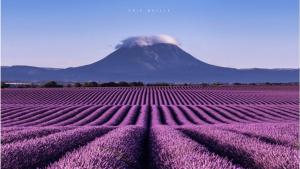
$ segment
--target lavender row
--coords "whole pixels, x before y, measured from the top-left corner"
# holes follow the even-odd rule
[[[159,126],[158,127],[151,129],[150,137],[151,157],[151,168],[158,169],[165,169],[188,168],[194,169],[199,168],[208,168],[212,169],[229,168],[239,168],[239,166],[235,165],[231,162],[211,152],[204,146],[190,139],[181,133],[169,127]]]
[[[222,129],[246,136],[252,138],[257,138],[271,144],[289,146],[295,148],[300,148],[299,143],[299,124],[297,123],[280,123],[270,124],[266,123],[268,124],[260,124],[238,125],[225,125],[221,127]]]
[[[70,130],[49,135],[49,136],[33,139],[26,140],[19,142],[3,145],[1,149],[1,168],[5,169],[9,169],[13,168],[15,169],[32,168],[41,168],[56,160],[65,154],[66,152],[71,151],[76,148],[83,145],[97,137],[101,136],[111,130],[111,128],[77,128],[79,129]]]
[[[92,142],[87,145],[68,153],[56,162],[50,165],[47,169],[54,169],[77,168],[104,168],[102,169],[111,168],[143,168],[144,164],[143,153],[144,148],[145,132],[145,128],[130,126],[122,127],[110,132],[104,136],[96,139]]]
[[[229,87],[228,89],[220,87],[212,88],[167,87],[162,88],[160,87],[142,87],[136,88],[132,87],[124,88],[97,88],[87,89],[83,88],[77,89],[23,89],[19,90],[15,89],[8,89],[2,90],[2,104],[17,104],[40,105],[80,105],[84,104],[105,105],[182,105],[200,105],[223,104],[282,104],[282,105],[286,104],[297,105],[299,101],[298,90],[290,90],[284,86],[276,90],[272,90],[272,87],[268,88],[261,88],[255,89],[255,87],[250,86],[247,88],[237,88],[233,89]]]
[[[139,118],[135,119],[139,125],[135,126],[129,125],[122,125],[116,129],[105,127],[82,127],[74,129],[71,127],[57,127],[29,128],[22,127],[18,131],[17,128],[7,128],[9,132],[5,134],[16,136],[23,133],[25,138],[27,133],[32,134],[43,131],[47,132],[55,129],[68,130],[37,137],[39,138],[27,138],[24,140],[2,145],[1,168],[42,168],[46,167],[51,168],[143,168],[147,167],[157,169],[174,168],[263,168],[267,169],[286,168],[296,169],[299,163],[298,148],[293,145],[298,142],[297,136],[299,135],[298,123],[264,123],[228,125],[221,124],[197,126],[193,125],[176,126],[174,127],[157,124],[149,129],[144,127],[149,125],[149,121],[145,121],[154,107],[146,106],[148,107],[142,107],[145,113]],[[120,117],[123,111],[120,111]]]
[[[253,123],[261,123],[266,122],[270,123],[279,122],[294,122],[299,120],[299,114],[292,109],[285,108],[281,106],[270,106],[266,105],[260,106],[230,105],[190,106],[167,106],[163,105],[159,106],[155,105],[145,105],[141,106],[137,105],[117,105],[113,106],[105,105],[85,105],[83,106],[61,106],[56,108],[50,107],[42,108],[36,107],[35,111],[24,110],[24,115],[21,110],[16,118],[14,113],[11,115],[7,114],[6,119],[2,119],[2,127],[11,127],[52,126],[97,126],[101,125],[108,126],[114,126],[137,125],[147,127],[147,126],[164,125],[174,126],[189,125],[216,124],[238,124],[242,123],[246,124]]]
[[[214,127],[188,127],[190,128],[179,129],[188,136],[199,143],[205,145],[212,151],[219,155],[224,156],[231,160],[232,162],[241,166],[245,168],[255,168],[276,169],[285,168],[294,169],[298,168],[299,164],[298,150],[292,148],[276,144],[271,144],[262,140],[258,138],[250,137],[237,133],[221,130]]]
[[[68,130],[73,128],[67,127],[60,128],[54,127],[49,127],[45,128],[27,128],[23,130],[19,130],[7,133],[2,133],[1,138],[1,145],[11,143],[24,140],[32,139],[45,136],[63,131]]]

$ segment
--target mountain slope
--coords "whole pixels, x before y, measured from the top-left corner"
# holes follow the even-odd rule
[[[175,45],[171,44],[160,43],[148,46],[143,46],[121,47],[103,59],[91,64],[77,67],[62,69],[51,69],[31,67],[14,66],[12,67],[2,67],[2,81],[40,81],[47,80],[70,81],[133,81],[156,82],[185,82],[189,83],[206,82],[294,82],[298,81],[298,69],[290,69],[286,70],[282,69],[238,69],[215,66],[198,60]]]

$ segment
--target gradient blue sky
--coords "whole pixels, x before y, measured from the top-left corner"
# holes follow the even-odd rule
[[[243,68],[259,67],[264,68],[298,68],[298,0],[163,0],[57,0],[2,0],[2,65],[27,65],[47,67],[66,67],[77,66],[92,63],[104,57],[115,50],[114,47],[123,39],[131,36],[142,35],[168,34],[178,39],[183,49],[203,61],[216,65]],[[142,9],[142,12],[132,12],[133,9]],[[147,13],[147,9],[153,9],[157,11]]]

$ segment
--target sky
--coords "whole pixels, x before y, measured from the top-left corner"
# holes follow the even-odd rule
[[[299,23],[298,11],[299,7],[298,0],[163,0],[51,0],[2,0],[1,44],[2,50],[1,65],[24,65],[61,68],[72,67],[93,63],[103,58],[115,50],[115,46],[128,37],[137,36],[148,36],[164,34],[174,37],[180,43],[180,47],[197,58],[208,63],[221,66],[240,68],[299,68],[298,53],[299,37],[298,33]]]

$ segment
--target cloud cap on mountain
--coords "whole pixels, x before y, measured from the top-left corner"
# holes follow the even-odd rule
[[[118,49],[124,47],[131,48],[129,47],[140,46],[151,46],[151,45],[163,43],[168,44],[179,45],[178,41],[174,38],[172,36],[166,35],[162,34],[164,35],[145,36],[135,36],[127,38],[121,41],[116,47],[116,49]]]

